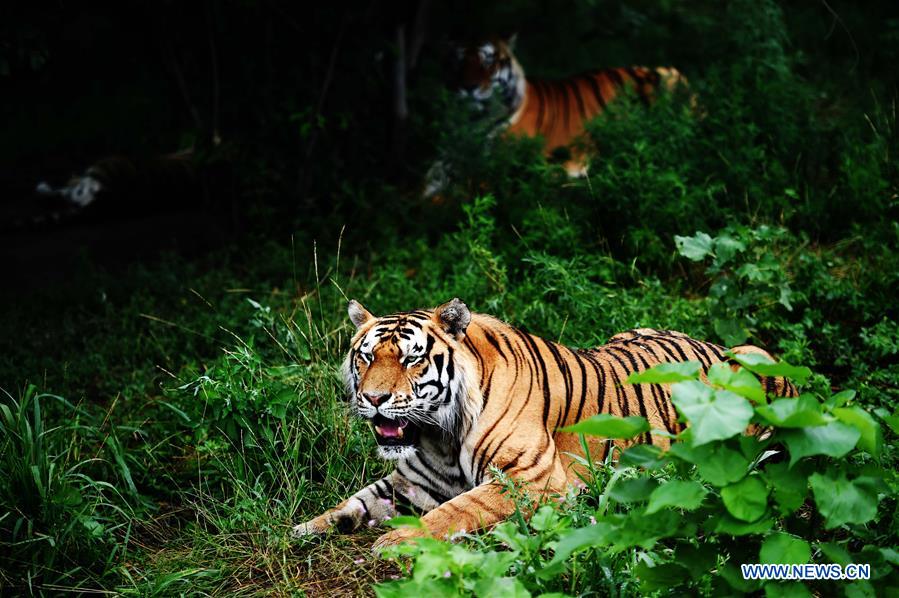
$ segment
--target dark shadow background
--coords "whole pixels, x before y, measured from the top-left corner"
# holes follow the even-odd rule
[[[4,132],[0,140],[0,261],[6,290],[47,289],[67,282],[81,263],[116,268],[170,249],[190,256],[259,235],[287,240],[290,233],[340,221],[352,232],[355,224],[388,221],[396,225],[428,219],[438,231],[445,219],[421,211],[416,192],[435,146],[434,123],[438,122],[446,41],[490,31],[519,32],[519,57],[531,75],[557,77],[599,66],[629,64],[675,64],[695,78],[727,54],[732,41],[721,21],[722,7],[716,2],[510,2],[487,6],[475,2],[377,1],[334,3],[314,10],[291,2],[62,2],[8,3],[0,11],[0,109]],[[801,76],[822,82],[823,100],[839,110],[895,88],[899,24],[893,2],[829,3],[808,0],[783,5]],[[34,202],[33,189],[40,179],[60,183],[107,155],[150,157],[194,146],[203,169],[203,191],[164,206],[146,205],[111,224],[64,220],[52,226],[29,224],[46,209]],[[405,54],[408,118],[398,118],[394,107],[398,89],[395,73],[400,53]],[[856,86],[872,94],[842,92]]]

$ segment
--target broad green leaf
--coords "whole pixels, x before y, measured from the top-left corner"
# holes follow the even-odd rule
[[[623,467],[641,467],[647,469],[656,469],[662,466],[667,460],[659,447],[646,444],[638,444],[627,449],[622,453],[619,459],[619,465]]]
[[[857,444],[860,449],[864,450],[876,458],[880,458],[883,442],[881,428],[871,415],[859,406],[845,407],[834,408],[832,412],[840,421],[856,428],[861,434]]]
[[[696,465],[699,473],[702,478],[716,486],[723,486],[737,481],[745,475],[749,466],[749,460],[739,453],[725,446],[721,443],[711,443],[696,447],[692,447],[685,443],[679,443],[672,444],[669,450],[670,455]]]
[[[736,254],[745,250],[747,246],[742,241],[726,235],[720,235],[714,239],[714,250],[717,257],[716,263],[720,265],[732,259]]]
[[[765,513],[767,506],[768,489],[758,476],[746,476],[744,479],[721,490],[721,497],[729,513],[738,519],[748,522],[756,521]]]
[[[487,596],[501,598],[531,598],[531,594],[520,580],[516,578],[504,577],[493,577],[482,579],[475,584],[475,594],[478,596]]]
[[[831,542],[818,544],[818,547],[824,555],[828,558],[830,562],[838,564],[844,567],[848,564],[855,562],[850,554],[842,545]]]
[[[727,562],[718,568],[718,574],[732,587],[742,593],[749,593],[759,588],[761,582],[754,580],[744,580],[740,567],[736,564],[732,562]]]
[[[846,598],[875,598],[879,595],[875,590],[870,581],[865,580],[862,580],[850,583],[847,583],[844,587],[844,591]]]
[[[702,456],[696,463],[698,472],[703,479],[716,486],[723,486],[737,481],[745,476],[750,462],[739,453],[724,446],[720,446],[708,451],[699,451]],[[698,447],[702,449],[707,447]]]
[[[545,531],[550,529],[556,525],[559,520],[559,516],[556,510],[551,505],[543,505],[531,516],[530,525],[535,531]]]
[[[763,475],[768,481],[769,487],[773,488],[775,501],[781,514],[787,515],[795,511],[803,504],[808,493],[808,474],[801,464],[792,468],[785,462],[769,464],[764,470]]]
[[[777,532],[768,536],[762,544],[759,557],[760,563],[771,564],[804,564],[810,561],[811,555],[811,550],[808,542],[784,533]]]
[[[811,374],[811,370],[803,366],[794,366],[784,361],[776,362],[772,361],[769,357],[758,353],[744,353],[738,354],[731,352],[726,353],[744,367],[754,373],[765,376],[779,376],[786,377],[801,385],[805,383]]]
[[[690,438],[689,429],[686,430],[681,442],[677,442],[671,445],[667,454],[669,455],[690,463],[695,463],[699,460],[697,454],[703,447],[694,447],[690,445]],[[718,443],[712,446],[719,446]]]
[[[631,384],[646,383],[653,384],[664,384],[697,379],[702,365],[697,361],[687,361],[685,362],[663,363],[641,372],[637,372],[633,373],[627,378],[626,383]]]
[[[700,261],[713,252],[713,239],[706,233],[697,231],[694,236],[688,237],[675,235],[674,239],[679,254],[693,261]]]
[[[636,478],[617,481],[608,491],[608,496],[617,502],[628,504],[648,500],[649,496],[659,485],[657,481],[651,478]]]
[[[687,541],[682,541],[677,544],[674,554],[674,561],[686,567],[689,571],[694,580],[700,579],[712,569],[717,564],[717,547],[711,544],[702,542],[695,546]]]
[[[676,535],[689,536],[695,534],[695,526],[684,522],[681,514],[671,510],[661,511],[649,517],[643,509],[633,509],[626,515],[614,515],[606,516],[605,520],[616,522],[615,528],[609,536],[613,552],[619,552],[637,546],[650,550],[659,539]]]
[[[560,536],[555,548],[553,559],[547,564],[547,568],[551,568],[566,561],[570,555],[578,551],[595,546],[602,546],[609,543],[609,538],[614,530],[614,526],[610,522],[600,521],[596,524],[564,532]]]
[[[831,409],[841,407],[854,398],[856,394],[856,391],[851,389],[847,389],[834,394],[825,401],[826,408]]]
[[[754,412],[752,406],[746,399],[726,390],[715,390],[698,381],[685,381],[672,385],[672,400],[677,408],[690,423],[692,446],[699,446],[715,440],[721,440],[737,435],[745,430]]]
[[[770,530],[773,526],[774,520],[770,518],[764,518],[757,521],[748,523],[737,519],[726,513],[715,522],[713,532],[728,534],[734,536],[739,536],[764,533]]]
[[[748,371],[741,368],[735,371],[727,363],[717,363],[710,366],[707,376],[710,383],[723,388],[758,403],[764,403],[766,398],[765,393],[758,378]]]
[[[768,581],[764,587],[766,598],[806,598],[812,596],[805,584],[799,581]]]
[[[722,338],[727,345],[739,345],[743,343],[748,339],[749,335],[741,322],[735,319],[715,319],[713,327],[717,335]]]
[[[861,436],[860,432],[855,428],[840,422],[833,422],[826,425],[789,430],[784,433],[783,438],[790,452],[790,464],[791,468],[799,459],[807,456],[821,454],[833,457],[842,457],[853,449]]]
[[[638,416],[619,417],[607,414],[598,414],[567,427],[560,429],[565,432],[579,433],[592,436],[599,436],[607,438],[622,439],[632,438],[649,431],[650,427],[648,422],[645,418]]]
[[[895,410],[893,414],[889,414],[882,416],[884,420],[888,425],[893,432],[895,434],[899,435],[899,410]]]
[[[387,526],[395,528],[402,528],[425,529],[424,525],[418,517],[410,516],[398,516],[387,520],[384,522]]]
[[[691,481],[672,480],[660,486],[652,492],[645,514],[652,514],[665,507],[676,507],[688,510],[694,510],[699,507],[708,492],[699,482]]]
[[[771,425],[784,428],[798,428],[810,426],[818,426],[826,423],[829,419],[823,414],[821,403],[812,395],[804,394],[797,398],[784,398],[776,400],[769,404],[758,407],[755,411],[764,418]]]
[[[818,509],[826,519],[826,529],[831,529],[847,523],[866,523],[876,516],[878,502],[877,495],[867,486],[848,479],[844,473],[834,474],[829,472],[824,474],[816,473],[810,476],[809,480]]]
[[[650,593],[659,589],[665,589],[670,590],[680,585],[689,580],[689,571],[684,567],[676,563],[667,563],[659,564],[653,567],[648,566],[645,562],[641,561],[632,571],[640,581],[640,589],[644,592]]]
[[[881,547],[879,550],[884,559],[888,562],[895,566],[899,566],[899,551],[892,548]]]

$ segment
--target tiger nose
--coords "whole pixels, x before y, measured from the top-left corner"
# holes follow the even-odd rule
[[[362,394],[365,399],[374,406],[377,407],[381,403],[385,401],[390,397],[390,393],[375,392],[371,393],[367,392],[363,392]]]

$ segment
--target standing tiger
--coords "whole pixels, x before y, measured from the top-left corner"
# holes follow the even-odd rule
[[[671,402],[669,385],[650,384],[622,385],[629,374],[666,362],[699,361],[705,369],[717,362],[727,361],[725,348],[671,331],[638,329],[616,335],[607,344],[595,349],[572,349],[519,330],[488,315],[472,314],[462,301],[455,299],[433,310],[416,310],[376,318],[355,300],[348,304],[349,317],[357,329],[343,367],[352,411],[372,424],[380,457],[397,461],[394,471],[323,514],[294,528],[295,535],[320,534],[334,527],[346,533],[364,524],[374,525],[396,515],[399,509],[413,507],[426,513],[421,520],[437,538],[458,530],[474,531],[500,522],[514,512],[514,505],[491,478],[490,465],[529,484],[533,490],[544,493],[563,492],[578,480],[572,455],[584,455],[578,435],[557,430],[599,413],[646,416],[652,428],[676,434],[684,429]],[[761,381],[770,395],[796,396],[795,386],[780,377]],[[418,530],[398,529],[380,536],[375,547],[389,545],[420,534]],[[607,440],[592,438],[589,442],[591,459],[603,459],[610,447]],[[646,434],[639,440],[666,448],[669,438]],[[734,348],[736,353],[766,353],[754,346]],[[621,448],[629,442],[615,441]]]
[[[608,104],[628,90],[633,91],[643,104],[648,105],[661,87],[671,90],[687,82],[678,70],[668,67],[647,68],[639,66],[596,70],[560,80],[544,80],[529,78],[512,52],[514,37],[491,36],[474,43],[454,46],[452,54],[453,65],[450,86],[479,113],[483,113],[486,118],[496,118],[497,130],[503,129],[510,135],[541,136],[545,141],[545,152],[548,157],[561,148],[566,148],[569,156],[564,166],[570,176],[586,175],[587,160],[582,149],[572,146],[583,134],[587,122],[604,112]],[[445,187],[449,178],[446,164],[439,160],[430,169],[426,178],[424,197],[431,197]],[[491,105],[497,105],[498,115],[488,110]]]

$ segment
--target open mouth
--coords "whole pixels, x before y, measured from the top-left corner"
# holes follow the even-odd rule
[[[382,446],[408,446],[414,444],[418,439],[420,431],[419,427],[404,418],[392,419],[386,417],[378,413],[371,421],[376,437],[377,443]]]

